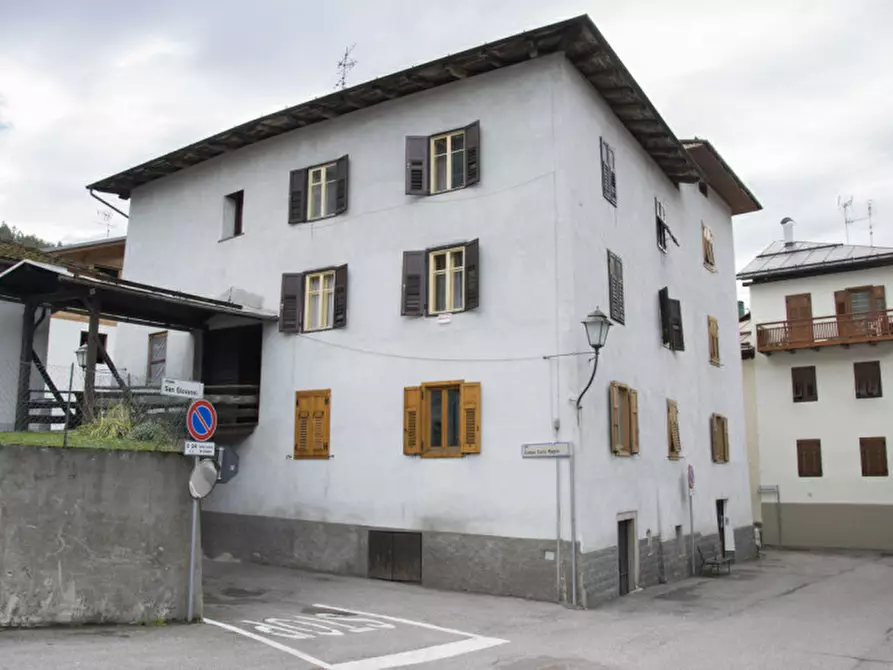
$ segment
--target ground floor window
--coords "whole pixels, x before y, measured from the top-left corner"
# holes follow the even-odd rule
[[[431,457],[460,457],[464,455],[480,453],[481,445],[481,385],[477,382],[460,381],[430,382],[404,389],[404,454]]]

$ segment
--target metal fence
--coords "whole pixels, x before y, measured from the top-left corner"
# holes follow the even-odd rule
[[[34,362],[26,367],[28,385],[19,384],[22,363],[7,371],[0,371],[0,443],[46,446],[89,446],[130,449],[162,450],[182,448],[182,441],[186,438],[185,415],[190,403],[189,399],[161,395],[158,385],[147,385],[144,379],[127,374],[126,370],[118,372],[125,383],[123,387],[106,371],[96,370],[93,393],[88,392],[84,370],[77,366],[47,366],[41,371]]]

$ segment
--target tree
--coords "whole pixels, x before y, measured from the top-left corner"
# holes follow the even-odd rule
[[[15,226],[10,226],[4,221],[0,223],[0,241],[10,241],[32,248],[41,249],[56,246],[62,246],[61,242],[53,243],[31,234],[27,234]]]

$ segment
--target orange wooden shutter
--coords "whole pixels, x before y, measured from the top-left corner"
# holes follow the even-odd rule
[[[307,395],[303,392],[296,392],[294,457],[295,458],[309,458],[311,453],[311,438],[312,429],[311,425],[312,397]]]
[[[728,431],[728,418],[724,416],[721,417],[722,425],[722,439],[723,449],[722,458],[723,462],[728,462],[730,458],[729,432]]]
[[[667,404],[668,442],[668,449],[670,458],[677,458],[681,451],[681,443],[679,435],[678,420],[678,405],[674,400],[668,399]]]
[[[720,417],[716,414],[712,414],[710,418],[711,437],[712,459],[715,462],[721,462],[722,454],[722,438]]]
[[[422,414],[422,392],[420,387],[405,387],[404,392],[404,416],[403,427],[404,431],[403,444],[403,453],[409,455],[418,455],[422,452],[421,441],[423,427]]]
[[[477,382],[462,383],[460,392],[462,410],[460,416],[460,430],[461,450],[462,454],[478,454],[481,450],[481,385]]]
[[[330,390],[324,390],[322,391],[317,391],[313,397],[312,406],[312,457],[317,458],[328,458],[329,454],[330,412]]]
[[[628,389],[630,408],[630,422],[629,433],[630,437],[629,446],[630,453],[635,454],[639,453],[639,432],[638,409],[638,392],[634,389]]]
[[[329,439],[330,425],[330,390],[314,390],[312,391],[297,391],[296,396],[295,436],[294,459],[328,458],[330,443]]]
[[[609,392],[609,400],[611,416],[611,442],[612,452],[617,453],[623,451],[620,426],[621,417],[620,398],[620,390],[617,382],[611,382]]]

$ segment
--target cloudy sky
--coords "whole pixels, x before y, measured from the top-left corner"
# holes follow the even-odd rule
[[[678,136],[708,137],[764,204],[763,212],[736,218],[736,251],[739,268],[781,233],[778,221],[788,215],[798,221],[797,239],[843,241],[844,229],[837,196],[854,196],[854,216],[865,217],[867,199],[875,203],[875,244],[893,246],[893,7],[891,0],[672,0],[485,0],[452,0],[446,3],[392,0],[245,0],[122,2],[118,0],[33,0],[27,3],[0,2],[0,219],[54,241],[72,242],[105,235],[96,203],[83,185],[241,122],[331,91],[336,80],[336,64],[344,47],[356,42],[350,85],[533,27],[584,13],[589,13]],[[868,243],[867,223],[852,226],[850,242]],[[124,234],[127,222],[115,215],[112,234]]]

